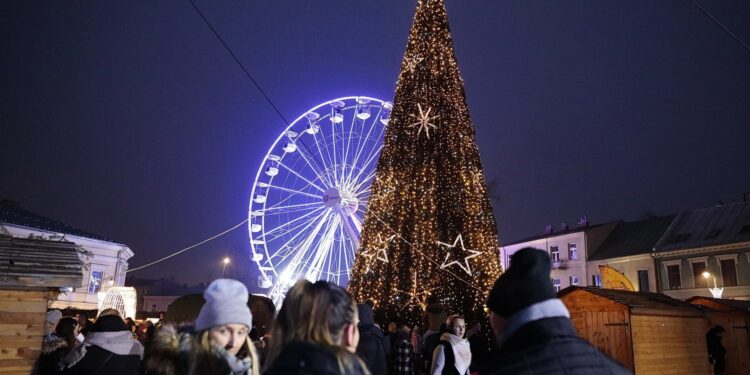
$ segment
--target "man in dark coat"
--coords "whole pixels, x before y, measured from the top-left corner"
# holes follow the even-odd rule
[[[713,365],[714,373],[716,375],[724,374],[726,363],[725,358],[726,350],[721,341],[723,337],[725,330],[721,325],[716,325],[710,329],[706,335],[707,348],[709,353],[709,362]]]
[[[490,321],[500,347],[499,352],[487,361],[479,374],[631,374],[628,370],[619,365],[577,335],[565,306],[555,295],[550,278],[551,264],[549,256],[545,251],[531,248],[525,248],[512,255],[511,266],[495,283],[489,295],[487,306],[491,312]]]
[[[89,374],[112,375],[135,375],[139,374],[140,362],[143,356],[143,347],[137,340],[133,339],[128,327],[124,321],[117,315],[107,315],[99,317],[92,327],[90,332],[82,344],[78,346],[63,359],[63,369],[62,374],[67,375]]]
[[[387,374],[387,354],[385,342],[387,339],[380,330],[379,328],[374,325],[372,308],[366,304],[358,304],[359,320],[359,327],[360,337],[356,352],[362,359],[372,375],[383,375]]]

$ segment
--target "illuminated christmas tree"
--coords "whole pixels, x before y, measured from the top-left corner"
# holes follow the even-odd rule
[[[487,191],[473,126],[465,99],[463,82],[458,69],[443,0],[420,0],[418,5],[397,85],[394,105],[377,168],[349,289],[359,302],[370,299],[376,302],[376,310],[387,319],[416,323],[422,315],[428,298],[440,301],[450,312],[476,316],[482,313],[487,294],[500,273],[496,225]]]

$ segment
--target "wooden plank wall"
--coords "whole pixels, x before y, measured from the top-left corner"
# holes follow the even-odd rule
[[[678,374],[682,375],[695,374],[711,374],[706,345],[705,334],[709,327],[708,321],[702,317],[689,317],[654,315],[631,315],[631,320],[633,332],[635,373],[640,374]]]
[[[29,374],[34,363],[40,352],[46,317],[46,313],[49,299],[55,297],[51,291],[30,291],[0,290],[0,374],[4,375],[13,374]]]
[[[577,290],[563,296],[562,299],[571,314],[571,320],[580,337],[588,341],[602,352],[606,354],[625,367],[634,370],[633,356],[628,311],[626,306],[616,303],[608,299],[597,296],[582,290]]]

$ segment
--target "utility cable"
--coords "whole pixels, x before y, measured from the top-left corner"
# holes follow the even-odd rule
[[[747,51],[750,52],[750,47],[746,44],[735,34],[729,29],[720,22],[714,17],[703,7],[694,0],[690,0],[694,5],[696,7],[709,18],[720,27],[728,34]]]
[[[207,19],[194,2],[193,0],[188,0],[192,6],[227,51],[243,71],[257,89],[286,125],[290,124],[277,107],[245,67],[216,30]]]
[[[209,238],[199,242],[177,251],[167,256],[142,266],[130,269],[125,272],[128,273],[142,269],[164,261],[187,251],[201,245],[220,237],[240,227],[247,223],[249,219],[246,219],[241,222],[233,227],[222,232]]]

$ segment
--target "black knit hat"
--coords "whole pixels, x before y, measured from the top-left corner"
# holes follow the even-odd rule
[[[520,250],[511,256],[511,266],[498,278],[490,292],[486,306],[495,313],[506,318],[510,317],[513,313],[533,304],[557,297],[556,296],[550,278],[551,264],[549,255],[543,250],[528,247]]]
[[[104,316],[100,316],[95,322],[91,330],[94,332],[107,332],[128,331],[130,330],[128,326],[119,316],[115,315],[106,315]]]

